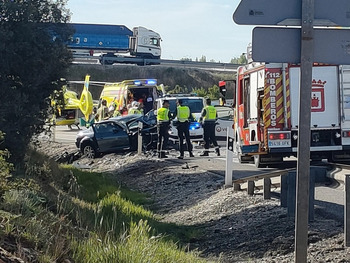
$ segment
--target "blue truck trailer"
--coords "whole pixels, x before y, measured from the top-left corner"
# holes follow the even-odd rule
[[[142,64],[146,58],[153,61],[147,64],[160,64],[155,60],[159,60],[161,55],[161,49],[160,44],[161,38],[159,34],[153,31],[143,27],[135,27],[131,30],[123,25],[86,24],[82,24],[72,23],[75,32],[70,43],[68,43],[68,47],[73,51],[73,54],[85,54],[91,56],[98,52],[101,53],[100,57],[100,62],[104,64],[123,63],[131,63]]]

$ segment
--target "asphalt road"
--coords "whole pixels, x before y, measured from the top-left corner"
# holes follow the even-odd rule
[[[197,143],[193,143],[194,148],[193,152],[195,157],[191,159],[186,151],[184,160],[177,159],[179,152],[175,150],[169,150],[168,160],[181,163],[187,163],[191,166],[198,166],[206,170],[225,176],[226,152],[226,141],[219,141],[221,156],[217,157],[212,148],[209,157],[202,157],[198,156],[203,152],[203,147]],[[65,144],[74,145],[76,135],[79,131],[78,127],[73,126],[71,129],[66,126],[57,126],[52,129],[53,133],[53,140]],[[258,169],[252,164],[240,164],[235,156],[233,159],[234,166],[234,170],[233,175],[235,179],[257,174],[265,173],[273,170],[277,167]],[[290,161],[295,163],[295,160]],[[290,163],[288,166],[292,165]]]
[[[325,216],[335,218],[341,222],[343,221],[344,215],[344,185],[340,182],[339,184],[335,183],[330,186],[322,184],[318,184],[315,190],[315,208]],[[194,143],[194,150],[193,150],[195,157],[190,158],[187,152],[185,152],[185,158],[182,160],[177,159],[178,151],[174,150],[169,150],[168,161],[179,163],[181,165],[187,165],[191,167],[196,166],[213,173],[220,175],[224,178],[225,174],[226,156],[226,142],[223,141],[219,142],[220,146],[221,156],[217,156],[212,148],[209,157],[201,157],[199,156],[203,149],[201,145]],[[248,176],[261,174],[278,169],[289,168],[296,167],[296,158],[285,158],[283,165],[258,169],[252,164],[240,164],[235,155],[232,161],[233,161],[233,179],[243,178]],[[53,136],[52,140],[65,144],[74,145],[76,135],[79,131],[77,127],[68,128],[67,126],[57,126],[53,131]]]

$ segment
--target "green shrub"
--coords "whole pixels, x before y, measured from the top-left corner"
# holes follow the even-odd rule
[[[65,218],[53,213],[46,208],[46,201],[41,195],[31,190],[25,190],[14,190],[8,191],[3,195],[2,209],[7,210],[0,214],[1,218],[9,218],[4,225],[7,230],[2,233],[5,235],[15,236],[19,252],[24,247],[20,243],[24,243],[26,249],[34,249],[40,253],[36,254],[38,262],[54,262],[60,259],[67,258],[70,253],[70,240],[68,235],[72,235],[74,227]],[[33,262],[33,258],[26,258],[26,253],[22,253],[26,262]]]
[[[11,163],[7,162],[8,157],[9,159],[10,154],[6,149],[2,149],[1,146],[3,144],[4,140],[4,135],[0,130],[0,197],[6,190],[10,189],[11,185],[10,187],[9,179],[11,176],[11,171],[13,170],[13,166]]]

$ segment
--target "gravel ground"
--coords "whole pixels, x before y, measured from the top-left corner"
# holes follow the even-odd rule
[[[224,190],[224,178],[196,167],[189,166],[185,163],[181,165],[170,160],[159,160],[152,156],[139,156],[133,153],[126,154],[110,154],[94,160],[90,160],[83,158],[76,160],[73,164],[78,167],[95,171],[112,173],[124,184],[130,188],[148,194],[153,201],[151,209],[165,222],[195,226],[203,234],[192,240],[188,247],[202,251],[202,256],[208,259],[221,260],[221,262],[294,262],[294,218],[288,218],[286,209],[281,207],[278,199],[264,200],[261,194],[257,193],[253,196],[249,196],[244,192],[233,191],[232,187]],[[343,222],[316,213],[314,222],[309,224],[309,233],[308,262],[350,262],[350,248],[344,247]],[[70,153],[76,149],[56,143],[51,143],[42,146],[43,152],[56,159],[64,152]]]

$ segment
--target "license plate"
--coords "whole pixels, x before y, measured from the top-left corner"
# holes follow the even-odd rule
[[[286,147],[291,147],[291,143],[290,140],[271,140],[270,142],[269,140],[268,146],[271,148]]]

